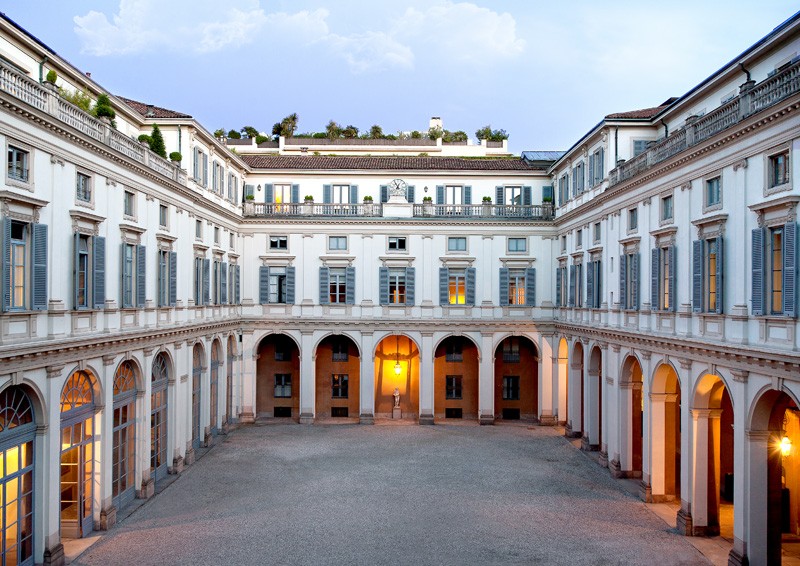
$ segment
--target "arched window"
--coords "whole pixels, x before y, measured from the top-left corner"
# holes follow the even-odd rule
[[[154,359],[152,368],[151,387],[151,456],[150,460],[151,476],[155,483],[166,477],[168,465],[167,454],[167,414],[168,402],[167,398],[168,372],[168,363],[165,353],[160,353]]]
[[[132,361],[123,361],[118,367],[114,378],[113,439],[112,453],[113,457],[112,474],[112,493],[115,505],[120,509],[130,503],[135,496],[135,427],[136,417],[135,404],[136,398],[135,367]]]
[[[0,475],[0,512],[2,512],[2,536],[0,543],[2,552],[3,564],[33,565],[33,536],[34,461],[35,421],[32,404],[24,390],[18,387],[10,387],[0,394]]]

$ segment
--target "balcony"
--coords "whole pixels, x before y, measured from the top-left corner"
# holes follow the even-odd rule
[[[758,84],[746,83],[740,88],[740,95],[709,113],[702,116],[688,119],[686,125],[676,130],[669,136],[650,146],[646,151],[619,165],[609,173],[609,186],[612,187],[630,179],[685,150],[698,144],[746,119],[750,116],[777,104],[783,100],[800,92],[800,59],[788,65],[777,73]]]
[[[174,181],[183,185],[187,184],[187,173],[167,160],[154,153],[147,147],[115,130],[108,124],[90,115],[63,99],[52,86],[41,84],[18,72],[0,60],[0,91],[9,95],[49,115],[56,120],[78,131],[113,150]]]
[[[445,205],[424,203],[413,205],[413,216],[418,217],[451,219],[458,218],[472,218],[479,219],[491,218],[537,220],[552,220],[554,216],[554,210],[551,203],[545,203],[541,205],[516,205],[476,204]]]

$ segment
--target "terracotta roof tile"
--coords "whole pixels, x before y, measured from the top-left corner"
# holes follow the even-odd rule
[[[607,119],[650,119],[664,109],[667,106],[665,105],[655,107],[624,112],[610,114],[605,117]]]
[[[150,118],[191,118],[190,115],[181,113],[171,110],[147,104],[123,97],[117,95],[117,98],[125,103],[143,116]]]
[[[357,156],[284,156],[243,154],[242,158],[249,166],[255,169],[331,170],[427,170],[500,171],[536,171],[538,168],[532,166],[521,159],[470,159],[451,157],[379,157]]]

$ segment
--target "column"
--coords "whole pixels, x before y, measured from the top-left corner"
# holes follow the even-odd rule
[[[608,440],[610,407],[613,403],[610,393],[611,388],[609,384],[613,382],[607,372],[608,362],[607,363],[608,345],[604,343],[599,343],[601,354],[598,382],[600,397],[599,409],[600,413],[598,420],[599,424],[598,439],[600,454],[599,463],[604,467],[608,467]]]
[[[104,399],[96,400],[96,404],[103,406],[96,415],[95,436],[93,444],[95,473],[100,476],[94,479],[95,483],[94,489],[100,491],[94,493],[96,526],[96,530],[109,530],[116,522],[116,509],[113,504],[112,485],[112,471],[113,457],[112,453],[113,435],[113,392],[114,372],[117,361],[115,355],[108,355],[102,357],[103,369],[103,375],[96,377],[104,385],[103,390]]]
[[[301,335],[300,360],[300,417],[299,419],[301,424],[309,424],[313,423],[315,412],[315,392],[316,387],[315,378],[315,363],[316,353],[314,350],[314,338],[313,331],[307,330],[302,330]]]
[[[60,537],[60,467],[61,455],[60,400],[61,390],[67,376],[63,366],[47,366],[47,390],[42,398],[52,400],[45,406],[48,411],[47,421],[51,424],[46,426],[42,424],[37,425],[37,441],[43,440],[43,458],[36,462],[37,485],[43,486],[41,496],[34,501],[37,510],[41,510],[42,528],[35,531],[45,536],[34,538],[38,549],[43,542],[43,564],[64,564],[65,556]],[[34,514],[35,519],[39,524],[39,518]],[[40,556],[37,549],[35,557]],[[37,457],[39,454],[39,449],[37,444]]]
[[[678,376],[681,393],[680,398],[676,400],[680,408],[680,430],[683,431],[680,438],[681,457],[680,462],[680,486],[676,486],[680,493],[680,509],[677,516],[677,527],[679,531],[691,537],[694,531],[693,507],[690,503],[693,490],[693,476],[692,471],[695,467],[693,456],[691,426],[693,416],[689,410],[684,409],[692,403],[691,389],[693,384],[692,373],[692,361],[687,359],[679,359],[680,370]],[[706,445],[708,445],[708,430],[706,422]],[[706,450],[706,464],[708,459],[708,455]],[[689,431],[688,435],[685,431]]]
[[[642,480],[640,494],[641,498],[645,501],[650,501],[652,492],[651,487],[651,471],[653,467],[651,460],[653,440],[652,425],[653,421],[652,410],[652,402],[645,402],[643,407],[642,424]],[[640,360],[642,364],[642,385],[641,394],[643,400],[650,400],[650,378],[652,374],[651,352],[647,351],[640,351]],[[662,423],[663,421],[663,405],[662,407]],[[642,254],[643,257],[649,254]]]
[[[600,449],[600,415],[599,407],[601,400],[600,394],[601,390],[601,386],[600,381],[601,377],[599,369],[589,368],[586,372],[586,393],[585,397],[588,398],[585,409],[585,414],[587,422],[584,434],[584,438],[588,443],[587,450],[596,451]]]
[[[416,263],[417,268],[420,272],[416,279],[423,284],[417,286],[417,292],[421,292],[420,302],[421,306],[426,306],[430,307],[438,304],[438,299],[434,300],[436,285],[438,286],[438,275],[436,266],[439,264],[438,260],[434,261],[432,246],[432,235],[423,234],[422,239],[423,251],[421,261]]]
[[[620,470],[620,438],[624,423],[627,407],[623,408],[620,404],[622,400],[621,389],[621,377],[618,372],[620,365],[620,345],[612,344],[604,352],[603,360],[604,364],[603,370],[606,389],[604,396],[607,400],[606,409],[604,413],[604,426],[606,445],[606,451],[609,462],[609,469],[616,478]]]
[[[375,388],[375,380],[374,333],[370,331],[361,332],[361,349],[359,382],[360,386],[360,413],[359,420],[360,424],[374,424]]]
[[[692,490],[690,499],[692,528],[691,532],[686,532],[685,528],[678,530],[688,535],[706,535],[705,529],[709,522],[709,491],[713,493],[713,489],[709,490],[709,471],[711,462],[709,456],[709,423],[710,409],[692,409],[691,413],[692,419],[692,427],[691,431],[692,441]],[[679,527],[681,526],[679,518]]]
[[[420,409],[419,420],[419,424],[434,424],[434,352],[433,332],[423,332],[420,350],[420,374],[419,381],[420,399],[419,405]]]
[[[770,435],[769,431],[746,431],[746,465],[741,469],[745,473],[735,474],[749,476],[749,489],[737,493],[738,481],[734,487],[734,496],[737,506],[741,500],[747,505],[741,514],[745,516],[745,522],[749,527],[749,533],[745,533],[746,538],[742,541],[736,533],[736,524],[734,530],[734,544],[729,557],[729,563],[736,563],[736,558],[740,559],[739,563],[744,563],[743,558],[748,559],[751,564],[766,564],[768,556],[768,503],[769,449],[768,445]],[[740,514],[737,507],[735,515]],[[744,495],[739,499],[735,499],[740,495]]]
[[[553,381],[558,379],[558,367],[557,350],[553,347],[557,342],[557,336],[553,335],[542,336],[539,342],[538,381],[539,392],[538,397],[539,401],[538,416],[541,425],[556,425],[556,420],[554,409],[558,401],[557,396],[558,384]]]
[[[591,433],[596,433],[596,426],[594,418],[597,416],[596,406],[597,394],[597,386],[596,388],[597,375],[591,376],[589,371],[590,365],[590,355],[589,342],[588,338],[580,338],[582,345],[582,356],[581,377],[583,384],[583,408],[581,449],[587,451],[594,450],[596,445],[592,443]]]
[[[633,462],[632,453],[633,441],[632,437],[633,433],[632,421],[633,409],[633,387],[641,384],[628,381],[619,383],[617,392],[618,416],[618,422],[616,427],[617,447],[609,465],[612,475],[616,478],[626,477],[633,469]]]
[[[745,425],[747,418],[747,407],[748,371],[732,370],[733,382],[730,386],[730,392],[734,413],[733,425],[734,447],[734,479],[734,497],[735,507],[733,532],[734,536],[733,547],[729,555],[729,564],[744,564],[748,555],[755,556],[748,549],[748,542],[752,540],[752,531],[747,527],[753,524],[750,515],[751,501],[750,497],[754,490],[754,485],[748,482],[748,478],[753,476],[755,470],[750,469],[751,464],[762,471],[764,479],[764,490],[761,494],[766,495],[766,453],[762,454],[764,465],[760,469],[752,459],[756,456],[752,453]],[[766,541],[766,512],[764,500],[753,499],[754,510],[761,510],[764,536]]]
[[[140,487],[137,491],[137,498],[147,499],[154,494],[154,482],[151,478],[150,458],[151,454],[150,435],[151,393],[151,378],[152,364],[156,350],[152,347],[143,349],[142,382],[143,388],[137,389],[136,404],[137,421],[136,432],[136,447],[135,452],[137,462],[136,466],[138,483]]]
[[[580,437],[583,426],[581,415],[581,401],[582,359],[576,360],[574,355],[574,351],[571,347],[568,359],[569,368],[568,377],[568,389],[569,419],[566,426],[565,433],[568,437],[575,438]]]
[[[482,425],[489,425],[494,424],[494,357],[493,340],[494,334],[491,332],[481,332],[479,371],[479,423]]]
[[[259,357],[257,353],[254,334],[252,331],[244,331],[242,337],[242,342],[240,345],[240,375],[241,382],[239,404],[240,410],[239,417],[242,423],[249,424],[254,422],[256,413],[258,409],[256,406],[257,370],[257,361]]]
[[[173,346],[172,358],[173,366],[168,376],[167,395],[168,400],[167,415],[168,422],[167,431],[168,438],[167,442],[168,450],[172,449],[173,457],[173,466],[167,471],[172,474],[181,473],[185,464],[184,457],[185,426],[186,414],[185,389],[187,378],[183,361],[183,355],[185,342],[176,342]]]

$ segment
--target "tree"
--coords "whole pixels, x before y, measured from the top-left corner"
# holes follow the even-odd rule
[[[243,126],[240,131],[244,134],[249,138],[255,138],[259,133],[257,129],[251,126]]]
[[[444,130],[442,138],[444,142],[452,143],[459,142],[463,142],[467,141],[468,137],[465,132],[460,130],[455,132],[451,132],[448,130]]]
[[[498,141],[503,141],[509,137],[506,131],[502,129],[492,130],[490,125],[487,125],[482,128],[478,129],[475,133],[477,140]]]
[[[213,134],[215,138],[221,138],[226,136],[224,128],[220,128],[220,129],[215,130]]]
[[[441,127],[437,126],[433,127],[428,130],[428,135],[429,139],[434,140],[438,139],[443,137],[443,131]]]
[[[359,129],[352,125],[348,125],[341,131],[344,137],[349,139],[356,138],[358,135]]]
[[[374,139],[380,139],[384,137],[384,135],[381,126],[380,126],[376,124],[371,127],[370,130],[369,134],[369,138]]]
[[[153,123],[152,131],[150,135],[151,141],[150,139],[149,145],[151,150],[158,155],[166,159],[167,155],[165,144],[162,134],[158,125]]]
[[[333,120],[330,120],[326,127],[326,134],[328,139],[336,139],[342,136],[342,129],[340,125]]]
[[[416,130],[415,130],[410,133],[411,140],[412,139],[421,139],[422,137],[422,133]]]
[[[255,139],[257,145],[266,142],[270,140],[271,139],[267,136],[261,135],[257,135]]]
[[[282,129],[282,133],[285,137],[289,137],[293,136],[297,128],[298,123],[299,119],[297,113],[292,113],[284,118],[281,122]]]
[[[238,131],[231,129],[233,130],[228,131],[227,137],[231,139],[241,139],[241,135]]]

